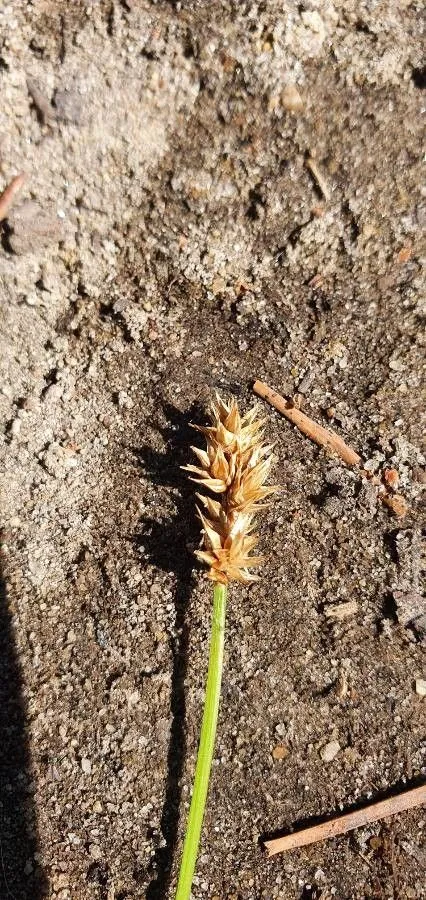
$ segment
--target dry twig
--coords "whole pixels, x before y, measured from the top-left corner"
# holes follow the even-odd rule
[[[264,842],[264,846],[269,856],[288,850],[294,849],[346,833],[351,830],[373,823],[382,819],[419,806],[426,803],[426,783],[418,787],[385,799],[358,810],[333,818],[328,821],[279,838],[272,839]]]
[[[391,485],[385,477],[385,485],[383,485],[379,478],[363,468],[362,458],[336,433],[320,425],[296,407],[292,402],[273,390],[261,381],[254,381],[253,390],[257,395],[268,402],[294,424],[298,427],[300,431],[320,446],[335,453],[348,465],[357,467],[362,476],[378,487],[378,494],[380,499],[396,516],[401,517],[406,515],[408,508],[404,497],[400,494],[392,494],[388,492]]]
[[[10,208],[14,201],[16,196],[21,189],[26,179],[25,173],[20,173],[12,179],[0,196],[0,221],[6,218]]]
[[[326,181],[320,170],[314,157],[310,156],[305,159],[305,164],[308,169],[313,177],[321,193],[327,202],[330,198],[330,191]]]
[[[333,451],[345,462],[349,465],[356,466],[360,465],[362,461],[360,456],[350,447],[338,435],[318,424],[296,407],[289,401],[260,381],[255,381],[253,388],[254,392],[273,406],[295,425],[307,436],[321,446]]]

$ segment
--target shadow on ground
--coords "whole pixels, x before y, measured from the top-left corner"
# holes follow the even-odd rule
[[[137,542],[147,559],[154,565],[167,572],[173,572],[176,580],[174,636],[172,646],[172,678],[170,704],[172,720],[167,761],[167,780],[160,827],[163,843],[156,851],[146,896],[147,900],[164,900],[170,885],[173,862],[176,854],[182,789],[181,783],[186,749],[185,694],[184,684],[187,671],[189,628],[187,620],[187,610],[193,586],[193,549],[199,542],[199,527],[194,512],[194,487],[179,466],[188,462],[189,446],[196,441],[196,433],[190,426],[190,422],[201,422],[206,414],[198,404],[193,404],[189,410],[182,412],[170,404],[163,404],[163,411],[167,425],[158,429],[166,446],[166,452],[159,452],[147,446],[135,450],[140,464],[152,482],[167,489],[174,489],[175,513],[169,518],[145,517],[141,521]]]
[[[15,644],[11,613],[8,604],[5,582],[0,572],[0,897],[7,900],[41,900],[47,896],[47,883],[34,858],[38,847],[36,819],[31,790],[31,776],[26,724],[26,710],[22,689],[22,677]]]

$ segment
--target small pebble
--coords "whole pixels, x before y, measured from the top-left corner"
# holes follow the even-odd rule
[[[53,102],[56,112],[56,116],[60,121],[76,125],[81,125],[84,117],[83,102],[82,97],[76,89],[63,88],[65,89],[57,89],[54,94]]]
[[[91,774],[92,766],[91,768],[91,763],[89,759],[83,757],[81,760],[81,767],[84,774]]]
[[[426,680],[420,678],[416,678],[415,683],[415,688],[416,692],[419,696],[424,697],[426,696]]]
[[[413,251],[411,247],[402,247],[397,256],[397,259],[398,263],[403,264],[409,261],[412,255]]]
[[[213,281],[211,287],[212,292],[216,295],[222,293],[226,288],[226,281],[220,276],[216,276]]]
[[[393,489],[397,489],[399,482],[399,475],[396,469],[392,468],[384,469],[383,476],[384,480],[387,485]]]
[[[284,745],[278,745],[272,749],[272,754],[273,758],[280,761],[285,759],[289,754],[289,749]]]
[[[422,485],[426,484],[426,470],[421,468],[422,467],[415,467],[413,470],[412,474],[413,480],[419,484],[423,484]]]
[[[290,83],[283,89],[281,97],[283,108],[288,111],[296,114],[302,112],[304,108],[304,103],[301,95],[295,85]]]
[[[408,510],[408,505],[404,497],[400,494],[396,494],[392,496],[386,496],[382,497],[382,501],[390,508],[395,515],[402,518],[407,514]]]
[[[325,745],[322,749],[320,754],[323,761],[326,762],[330,762],[336,757],[340,750],[340,745],[338,741],[331,741]]]
[[[18,437],[20,433],[22,424],[20,418],[15,418],[17,419],[14,419],[10,427],[10,433],[12,437]]]
[[[358,610],[358,606],[357,601],[354,600],[327,606],[324,611],[327,618],[333,620],[340,621],[347,617],[355,614]]]
[[[380,849],[383,845],[383,841],[381,837],[375,835],[371,837],[369,842],[371,849],[376,850]]]
[[[33,201],[27,200],[18,207],[12,210],[8,217],[8,224],[10,229],[9,242],[11,248],[15,254],[20,255],[38,252],[50,245],[60,241],[64,238],[63,227],[57,216],[56,211],[52,205],[41,206]]]

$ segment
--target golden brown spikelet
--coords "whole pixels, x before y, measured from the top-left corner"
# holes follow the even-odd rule
[[[204,507],[204,512],[197,508],[203,527],[204,549],[196,552],[197,557],[209,566],[208,578],[226,585],[231,579],[247,583],[257,580],[257,576],[249,572],[249,568],[262,562],[262,557],[249,556],[257,542],[257,535],[251,534],[253,517],[257,510],[266,504],[261,502],[278,488],[264,485],[273,462],[272,446],[262,442],[262,421],[256,420],[257,406],[241,417],[235,398],[227,404],[217,395],[211,407],[211,425],[207,427],[193,426],[206,437],[207,449],[192,448],[200,464],[182,467],[191,473],[191,480],[216,495],[215,499],[203,494],[196,494]]]

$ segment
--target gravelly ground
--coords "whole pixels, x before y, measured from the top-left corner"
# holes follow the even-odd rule
[[[256,376],[296,399],[316,420],[332,424],[376,470],[387,464],[397,469],[410,510],[404,521],[392,518],[366,484],[267,410],[267,434],[278,445],[275,478],[284,488],[261,523],[261,545],[268,559],[257,586],[232,590],[219,735],[194,899],[425,898],[424,809],[267,862],[257,846],[261,835],[353,804],[424,776],[425,705],[413,686],[425,667],[420,630],[406,625],[407,602],[421,615],[422,556],[420,498],[426,475],[421,451],[424,344],[421,259],[426,207],[421,189],[422,123],[422,4],[418,2],[194,3],[12,1],[0,10],[0,170],[2,187],[19,171],[27,172],[27,183],[3,227],[0,269],[2,309],[1,386],[5,595],[1,611],[1,897],[23,900],[130,900],[172,897],[196,751],[209,629],[210,589],[191,556],[198,541],[191,488],[179,472],[193,438],[188,422],[201,421],[212,390],[235,394],[244,408],[252,402],[250,384]],[[329,616],[333,605],[352,599],[358,611],[340,622]],[[326,200],[305,164],[313,155],[330,193]],[[332,761],[323,750],[332,741],[340,746]]]

